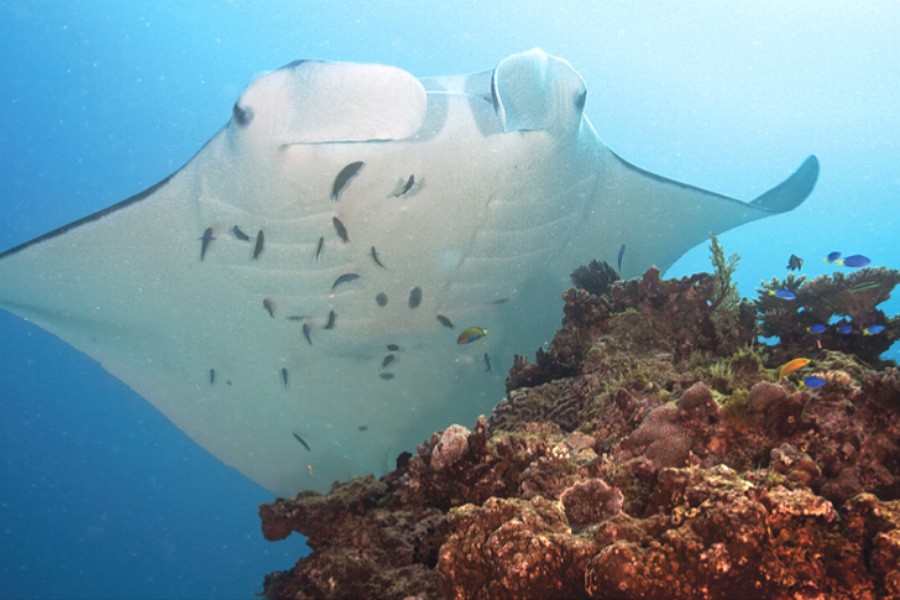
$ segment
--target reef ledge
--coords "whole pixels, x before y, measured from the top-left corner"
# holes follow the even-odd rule
[[[532,360],[518,356],[507,378],[507,394],[490,418],[481,415],[470,429],[457,424],[437,433],[383,478],[366,477],[336,484],[328,494],[306,493],[260,506],[264,537],[278,541],[297,531],[307,536],[312,553],[289,570],[268,574],[263,587],[266,598],[565,599],[707,598],[838,599],[900,598],[900,370],[876,356],[898,338],[900,323],[875,309],[900,279],[896,271],[884,269],[861,277],[887,283],[872,299],[838,289],[860,284],[848,277],[794,284],[809,316],[825,317],[816,299],[826,297],[832,309],[885,324],[880,336],[803,336],[805,323],[794,323],[766,291],[786,283],[767,284],[756,302],[726,301],[715,273],[665,280],[652,268],[640,279],[615,282],[600,296],[576,288],[565,292],[564,322],[551,343]],[[803,373],[777,369],[787,357],[809,357],[806,370],[825,381],[819,388],[804,384]],[[757,343],[759,334],[778,330],[783,341],[773,348]],[[854,306],[834,306],[841,297]]]

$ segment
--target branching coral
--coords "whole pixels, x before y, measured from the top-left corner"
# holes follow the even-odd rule
[[[826,348],[854,354],[866,361],[875,363],[900,335],[900,322],[889,318],[876,306],[889,298],[892,291],[900,281],[900,271],[879,267],[861,269],[846,276],[840,272],[806,281],[804,277],[789,275],[784,280],[774,279],[770,282],[761,282],[760,294],[755,302],[761,335],[769,337],[777,336],[780,342],[772,349],[773,363],[782,362],[798,355],[809,354]],[[778,290],[791,290],[796,295],[796,299],[783,299],[773,293]],[[884,330],[872,335],[867,335],[867,328],[877,325],[883,326]]]

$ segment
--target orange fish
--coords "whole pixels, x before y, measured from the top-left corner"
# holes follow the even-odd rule
[[[796,358],[789,361],[780,367],[778,380],[780,380],[789,374],[802,368],[810,363],[810,359],[804,358]]]

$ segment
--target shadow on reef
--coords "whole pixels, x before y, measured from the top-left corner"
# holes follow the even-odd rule
[[[287,571],[267,575],[264,594],[270,598],[624,598],[877,598],[900,594],[900,370],[877,358],[900,333],[900,322],[875,309],[900,279],[897,270],[871,269],[804,282],[794,278],[765,284],[756,303],[738,300],[720,248],[715,273],[663,281],[655,268],[637,280],[608,282],[608,292],[598,295],[574,288],[565,293],[564,322],[546,351],[538,351],[534,364],[519,356],[507,378],[507,395],[489,419],[480,416],[472,431],[454,424],[399,460],[397,469],[379,480],[370,476],[335,485],[327,495],[310,492],[259,507],[264,536],[281,540],[295,531],[306,535],[313,553]],[[777,369],[784,361],[802,356],[812,361],[796,372]],[[780,336],[778,346],[757,345],[759,334]],[[803,385],[804,373],[819,374],[822,387]],[[768,292],[789,288],[797,298],[791,302]],[[885,327],[876,335],[865,335],[862,329],[879,323]],[[841,319],[857,328],[854,333],[838,333]],[[833,329],[814,335],[808,328],[820,322]]]

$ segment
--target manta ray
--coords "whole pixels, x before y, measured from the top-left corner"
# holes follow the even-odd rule
[[[661,177],[626,162],[603,144],[585,114],[586,84],[568,62],[537,49],[504,58],[493,70],[468,75],[420,78],[393,66],[300,60],[255,78],[237,99],[228,122],[181,168],[144,192],[0,253],[0,306],[73,345],[141,395],[211,454],[274,493],[285,496],[304,490],[327,490],[334,481],[392,468],[398,456],[453,422],[469,424],[504,397],[504,373],[517,353],[524,354],[545,343],[558,326],[560,298],[572,270],[594,258],[617,264],[626,279],[653,265],[663,270],[709,235],[795,208],[812,192],[819,171],[813,155],[783,182],[748,203]]]

